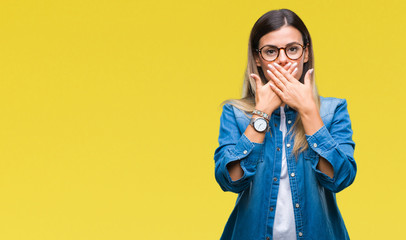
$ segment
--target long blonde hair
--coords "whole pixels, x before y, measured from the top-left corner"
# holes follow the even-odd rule
[[[267,12],[257,20],[251,31],[248,48],[248,60],[243,83],[241,99],[229,99],[221,103],[221,105],[228,104],[232,105],[241,110],[248,116],[247,114],[251,114],[254,109],[256,104],[255,100],[256,88],[255,80],[249,77],[251,73],[257,74],[265,85],[267,81],[261,67],[256,66],[254,54],[258,54],[256,51],[261,37],[268,33],[276,30],[284,26],[292,26],[301,32],[304,44],[308,49],[308,61],[304,63],[302,77],[298,80],[303,83],[304,81],[304,76],[308,70],[314,68],[314,59],[312,42],[308,31],[302,20],[293,12],[287,9],[280,9]],[[299,114],[298,113],[294,124],[289,132],[293,130],[294,141],[293,152],[297,158],[299,153],[307,149],[308,146],[303,125]],[[313,80],[313,97],[319,109],[320,107],[320,99],[315,82]]]

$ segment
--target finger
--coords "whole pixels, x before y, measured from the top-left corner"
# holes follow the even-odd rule
[[[272,78],[271,79],[276,86],[282,91],[285,91],[286,89],[286,87],[281,80],[277,77],[276,77],[274,73],[269,70],[267,70],[268,75]]]
[[[296,73],[298,70],[298,68],[296,67],[291,74],[292,75],[296,74]]]
[[[304,79],[304,84],[306,85],[311,84],[314,78],[313,79],[313,75],[314,69],[311,69],[307,71],[305,76]]]
[[[287,71],[292,75],[293,75],[293,71],[296,69],[297,63],[296,62],[292,64],[291,64]]]
[[[276,73],[275,75],[277,75],[286,86],[287,82],[293,82],[293,83],[297,81],[294,77],[278,64],[275,61],[273,64],[276,70],[278,70],[280,75],[279,77]]]
[[[283,93],[280,89],[270,82],[268,83],[271,88],[272,91],[281,99],[283,99]]]
[[[288,63],[284,66],[283,67],[286,71],[290,71],[289,70],[292,64],[290,61],[289,63]]]
[[[284,75],[284,73],[287,74],[287,71],[282,67],[278,64],[276,63],[272,63],[274,64],[268,64],[269,68],[270,68],[272,73],[285,85],[288,84],[288,81]]]
[[[259,76],[255,74],[250,74],[250,77],[254,79],[256,84],[256,86],[257,90],[258,88],[263,86],[264,85],[261,80]]]

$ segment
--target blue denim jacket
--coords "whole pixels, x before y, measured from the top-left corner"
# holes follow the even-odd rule
[[[293,146],[294,137],[290,138],[292,133],[287,134],[284,144],[282,140],[282,133],[279,129],[280,119],[280,108],[276,109],[273,113],[270,120],[271,130],[267,132],[263,143],[253,143],[244,134],[252,115],[247,116],[240,110],[229,104],[224,104],[220,122],[219,146],[215,151],[214,157],[215,163],[215,177],[222,190],[238,193],[236,203],[226,225],[220,240],[268,240],[273,238],[273,225],[281,170],[282,144]],[[305,135],[310,148],[298,155],[297,161],[292,151],[293,147],[285,147],[296,227],[297,239],[334,240],[344,240],[349,238],[343,219],[337,206],[335,194],[347,187],[354,181],[356,173],[356,164],[353,157],[355,144],[352,139],[352,129],[345,99],[319,97],[321,101],[320,114],[324,124],[314,135]],[[233,182],[226,167],[229,162],[241,160],[240,165],[244,172],[243,177]],[[334,176],[331,178],[316,168],[319,160],[319,155],[330,162],[334,170]],[[285,109],[288,133],[295,120],[297,112],[285,104]]]

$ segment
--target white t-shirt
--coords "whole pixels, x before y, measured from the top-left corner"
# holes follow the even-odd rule
[[[281,130],[283,135],[282,158],[282,162],[280,180],[275,216],[273,228],[273,240],[296,240],[296,231],[294,213],[291,192],[287,167],[286,153],[285,146],[285,138],[287,130],[286,123],[286,118],[284,108],[280,107],[281,122],[280,123],[280,132]]]

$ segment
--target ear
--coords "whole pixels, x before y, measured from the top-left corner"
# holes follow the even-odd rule
[[[261,65],[258,53],[254,53],[254,56],[257,67],[261,67]]]
[[[306,49],[305,47],[304,59],[304,63],[307,63],[309,59],[309,45],[307,45]]]

